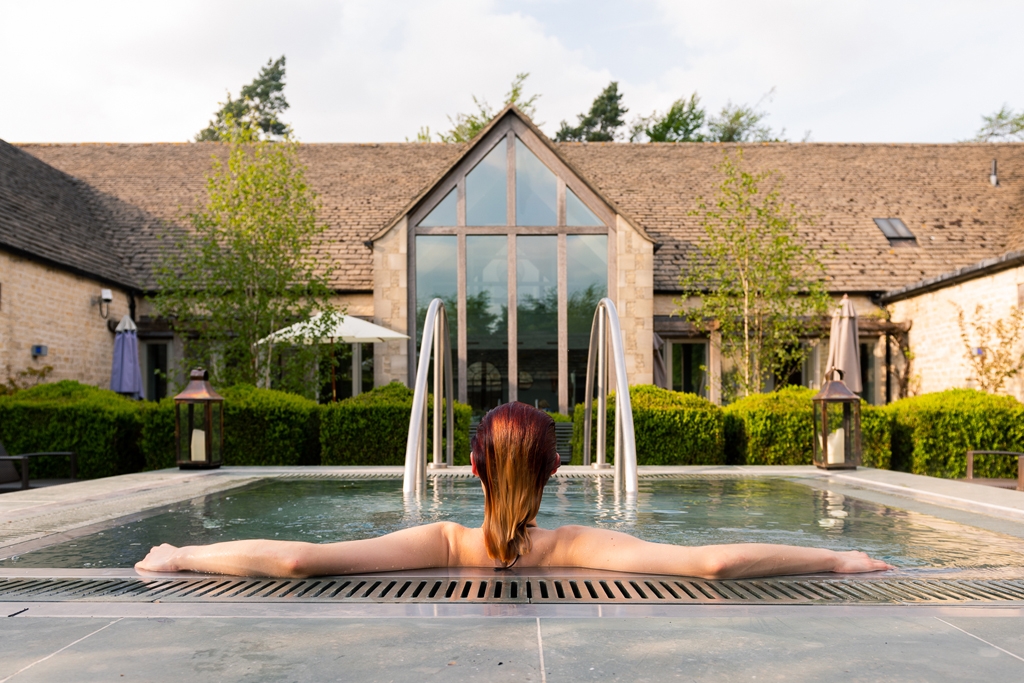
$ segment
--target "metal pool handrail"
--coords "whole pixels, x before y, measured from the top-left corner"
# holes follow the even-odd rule
[[[444,302],[438,297],[431,301],[425,318],[414,389],[413,403],[408,434],[403,481],[403,494],[407,495],[425,491],[426,481],[426,454],[427,442],[425,424],[427,420],[427,382],[432,354],[434,371],[433,380],[433,468],[440,468],[453,465],[454,443],[454,425],[452,365],[449,326]],[[441,462],[442,426],[442,404],[446,409],[447,427],[446,462]]]
[[[588,356],[585,396],[583,462],[585,466],[590,464],[591,418],[593,407],[593,383],[596,368],[598,394],[596,459],[595,468],[609,467],[606,463],[606,425],[609,371],[608,352],[610,346],[616,393],[614,460],[614,484],[616,492],[624,489],[627,494],[635,494],[637,490],[637,469],[635,435],[620,323],[614,303],[608,298],[603,298],[598,304],[592,325]]]

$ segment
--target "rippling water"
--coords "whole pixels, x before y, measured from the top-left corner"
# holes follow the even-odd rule
[[[898,566],[902,573],[943,576],[956,574],[1024,576],[1024,541],[917,513],[907,512],[776,478],[726,478],[642,481],[635,505],[614,497],[609,480],[554,480],[548,485],[537,524],[548,529],[567,524],[582,524],[624,531],[648,540],[690,545],[743,542],[759,542],[862,550]],[[45,567],[78,568],[130,567],[154,545],[165,542],[181,546],[251,538],[328,542],[372,537],[417,524],[446,520],[477,527],[482,521],[483,492],[477,480],[434,480],[420,503],[403,502],[400,481],[268,480],[255,485],[188,501],[146,519],[0,561],[0,567]]]

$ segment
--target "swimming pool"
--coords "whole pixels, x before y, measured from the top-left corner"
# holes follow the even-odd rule
[[[648,540],[691,545],[738,542],[761,542],[862,550],[897,565],[899,574],[934,578],[1024,576],[1024,546],[1019,539],[927,515],[881,505],[783,477],[702,477],[642,481],[635,505],[614,496],[608,479],[554,478],[548,485],[537,523],[548,528],[566,524],[583,524],[626,531]],[[399,480],[269,479],[151,511],[141,519],[113,524],[93,533],[0,560],[0,568],[128,568],[160,541],[181,545],[250,538],[269,538],[326,542],[372,537],[417,524],[449,519],[472,527],[482,521],[483,493],[476,479],[433,479],[419,503],[403,501]]]

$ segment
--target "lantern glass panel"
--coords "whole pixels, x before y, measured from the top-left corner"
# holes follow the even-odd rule
[[[825,439],[825,464],[830,465],[842,464],[847,462],[847,456],[853,452],[850,446],[852,436],[848,418],[849,414],[849,404],[839,403],[824,403],[827,414],[827,425],[828,433]]]
[[[823,404],[818,401],[813,401],[813,420],[814,438],[813,443],[814,451],[813,456],[815,464],[823,465],[823,445],[821,436],[822,422],[822,410]]]
[[[190,404],[188,406],[190,421],[190,460],[194,462],[207,462],[208,460],[206,431],[208,430],[208,421],[205,406],[201,404]]]

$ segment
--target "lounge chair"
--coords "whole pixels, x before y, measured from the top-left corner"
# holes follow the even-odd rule
[[[2,442],[0,442],[0,484],[21,481],[21,490],[29,489],[29,462],[34,457],[53,456],[68,457],[70,461],[70,471],[72,480],[77,478],[77,457],[75,452],[42,452],[13,455],[8,454]],[[13,464],[16,460],[20,462],[20,474]]]
[[[972,483],[976,483],[1003,488],[1014,488],[1014,480],[1010,479],[978,479],[974,477],[974,456],[983,454],[986,455],[1001,455],[1014,456],[1018,458],[1018,477],[1016,481],[1016,491],[1024,491],[1024,453],[1017,452],[1001,451],[969,450],[967,453],[967,475],[965,480]]]

